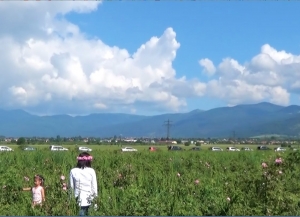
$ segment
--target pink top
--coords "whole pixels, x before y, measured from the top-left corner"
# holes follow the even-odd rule
[[[42,202],[42,186],[38,186],[40,187],[33,187],[32,190],[33,202]]]

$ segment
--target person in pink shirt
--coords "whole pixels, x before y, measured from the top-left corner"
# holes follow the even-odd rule
[[[28,188],[23,188],[23,191],[31,191],[32,193],[32,206],[40,205],[40,207],[45,200],[45,196],[44,185],[44,178],[40,175],[35,175],[34,178],[34,187]]]

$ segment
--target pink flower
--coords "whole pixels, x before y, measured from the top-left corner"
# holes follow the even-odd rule
[[[28,182],[29,180],[30,179],[26,176],[24,176],[24,180]]]
[[[277,158],[275,161],[276,164],[281,164],[282,163],[282,159],[281,158]]]
[[[66,186],[68,185],[65,183],[63,183],[64,188]]]
[[[230,197],[227,197],[226,200],[229,201],[231,200]]]
[[[67,189],[67,187],[65,186],[62,188],[65,192]]]
[[[194,184],[195,182],[195,184],[199,184],[199,180],[197,180],[199,179],[195,180]]]
[[[180,177],[180,173],[177,173],[177,176]]]
[[[65,176],[63,175],[61,175],[60,179],[63,180],[65,180]]]
[[[92,161],[93,159],[93,157],[91,156],[81,156],[83,157],[78,156],[77,159],[79,161]]]
[[[263,162],[262,165],[263,168],[267,168],[268,167],[266,163]]]

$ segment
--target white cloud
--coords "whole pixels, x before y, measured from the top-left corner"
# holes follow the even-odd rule
[[[200,67],[201,65],[203,68],[203,73],[204,73],[210,76],[214,74],[216,71],[216,69],[212,61],[206,58],[204,59],[199,60]]]
[[[6,2],[0,5],[0,17],[1,21],[0,38],[0,63],[0,73],[1,77],[0,84],[0,91],[4,94],[0,96],[1,107],[10,108],[23,108],[41,113],[63,113],[80,114],[101,111],[111,111],[124,109],[124,112],[136,112],[140,106],[150,109],[165,109],[177,111],[186,104],[185,100],[187,97],[202,96],[205,92],[206,85],[196,80],[187,80],[183,78],[176,78],[176,73],[172,65],[180,45],[176,40],[176,32],[171,28],[167,28],[161,36],[153,37],[139,48],[134,54],[129,54],[127,50],[108,46],[98,39],[87,39],[76,25],[65,20],[63,15],[72,12],[87,13],[97,9],[99,2],[76,2],[26,2],[22,3]]]
[[[0,6],[0,17],[1,21],[0,36],[0,92],[0,102],[2,108],[22,108],[39,113],[59,113],[82,114],[103,111],[112,111],[138,113],[142,110],[169,110],[177,111],[186,106],[186,98],[197,98],[205,96],[221,99],[231,105],[254,102],[267,101],[283,105],[288,105],[291,93],[300,93],[300,57],[284,51],[279,51],[267,44],[262,46],[260,53],[254,57],[247,63],[243,64],[231,58],[225,58],[216,66],[211,60],[206,58],[199,60],[199,64],[203,67],[203,73],[207,75],[209,80],[205,83],[195,79],[178,78],[172,64],[180,47],[180,43],[176,39],[176,33],[172,28],[168,28],[159,36],[151,37],[132,54],[127,51],[116,46],[111,47],[105,44],[99,39],[88,39],[75,24],[71,23],[63,17],[70,12],[87,13],[97,10],[100,1],[90,2],[34,2],[28,1],[23,3],[9,2],[3,2]]]
[[[85,2],[87,1],[65,2],[55,2],[57,1],[49,2],[32,2],[34,1],[18,2],[11,1],[0,4],[0,14],[1,22],[0,35],[12,36],[13,34],[15,40],[22,41],[26,40],[33,35],[37,39],[43,39],[47,38],[48,33],[51,28],[53,32],[57,31],[56,33],[64,34],[65,32],[63,27],[69,28],[66,31],[70,30],[70,28],[76,29],[75,26],[70,24],[66,26],[63,17],[59,19],[53,19],[57,16],[61,16],[71,12],[84,13],[88,13],[96,10],[101,1]]]
[[[251,85],[244,81],[240,80],[234,80],[228,81],[222,79],[218,80],[213,80],[209,82],[207,86],[208,94],[214,97],[219,98],[231,104],[237,105],[243,103],[255,102],[268,101],[277,104],[287,105],[289,102],[289,94],[286,90],[279,86],[273,87],[266,86],[262,85]]]
[[[213,78],[207,82],[206,92],[209,96],[221,99],[227,103],[232,105],[244,103],[253,103],[265,101],[281,105],[289,105],[290,94],[300,92],[300,84],[298,80],[300,79],[300,57],[284,51],[279,51],[267,44],[262,46],[261,51],[258,55],[254,56],[250,62],[242,65],[235,60],[230,58],[226,58],[220,63],[215,72],[215,75],[219,78]],[[206,71],[207,66],[202,64],[202,65]],[[206,59],[206,63],[211,61]]]

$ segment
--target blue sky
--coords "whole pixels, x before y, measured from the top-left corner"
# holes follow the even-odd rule
[[[300,85],[296,82],[299,76],[300,32],[300,16],[298,3],[293,1],[229,1],[163,1],[159,2],[151,1],[105,1],[95,6],[79,6],[85,8],[82,14],[74,7],[67,8],[64,16],[58,15],[63,12],[55,9],[48,14],[53,14],[52,23],[60,34],[68,40],[73,38],[64,35],[62,27],[76,26],[78,30],[69,30],[75,35],[80,33],[86,43],[98,39],[111,48],[115,46],[119,49],[125,49],[132,56],[139,48],[153,37],[161,38],[168,27],[173,29],[167,34],[176,33],[175,40],[180,44],[179,48],[171,47],[169,54],[176,51],[176,58],[170,61],[172,68],[176,73],[173,77],[170,73],[167,82],[169,86],[184,76],[186,82],[179,87],[175,85],[173,90],[160,89],[163,93],[170,94],[164,101],[153,97],[153,101],[142,101],[151,95],[152,88],[146,94],[131,98],[125,101],[112,95],[102,99],[101,93],[83,96],[76,95],[68,96],[68,102],[61,103],[62,97],[54,98],[60,94],[49,90],[43,92],[43,97],[49,96],[49,100],[29,100],[29,89],[20,83],[9,86],[17,98],[26,91],[26,103],[12,103],[4,108],[23,108],[36,113],[70,113],[83,114],[95,112],[121,112],[143,114],[153,114],[169,112],[186,112],[195,109],[210,109],[216,107],[266,101],[282,105],[299,104]],[[82,104],[82,99],[90,97],[94,100],[86,103],[91,105],[95,100],[95,96],[99,96],[101,103],[96,103],[101,110],[86,106],[80,110],[73,107]],[[74,43],[72,47],[66,47],[64,51],[79,59],[80,63],[84,65],[84,58],[75,52],[82,52]],[[212,62],[215,69],[209,73],[202,72],[205,67],[199,65],[200,59],[206,59]],[[29,37],[39,39],[39,34],[23,37],[28,44]],[[53,69],[59,74],[64,74],[63,69],[58,70],[55,64]],[[281,61],[288,59],[292,61],[282,66]],[[189,85],[195,85],[194,92],[189,90]],[[34,6],[32,10],[36,10],[41,6]],[[150,55],[143,58],[146,63]],[[140,68],[139,73],[143,73],[144,68]],[[48,13],[46,6],[42,11]],[[6,30],[12,35],[17,33]],[[91,74],[84,69],[84,74]],[[80,45],[78,37],[74,37]],[[85,58],[90,54],[87,50]],[[222,67],[218,67],[220,63],[224,63]],[[177,94],[176,90],[185,94]],[[158,55],[153,50],[153,56]],[[142,87],[141,92],[147,92]],[[52,55],[60,52],[53,51]],[[111,99],[111,103],[104,104]],[[124,73],[125,77],[131,76]],[[106,91],[113,90],[109,87]],[[91,4],[90,1],[83,4]],[[27,10],[23,14],[31,12]],[[46,26],[41,22],[40,26]],[[263,45],[267,45],[263,51]],[[256,61],[252,59],[257,56]],[[52,63],[49,57],[48,62]]]
[[[213,2],[189,1],[163,1],[159,2],[153,1],[136,2],[132,1],[104,1],[97,11],[90,14],[79,15],[72,13],[66,17],[77,25],[90,36],[99,38],[111,46],[116,46],[127,49],[131,53],[135,52],[138,47],[153,36],[159,36],[166,28],[171,27],[177,32],[176,38],[181,45],[174,62],[174,67],[178,76],[185,76],[190,79],[196,77],[207,82],[207,76],[201,74],[201,69],[197,61],[202,58],[208,58],[216,63],[220,63],[224,57],[231,57],[242,63],[250,61],[252,57],[259,53],[261,46],[267,43],[279,50],[283,50],[299,55],[300,47],[300,30],[296,27],[300,25],[298,2],[274,1],[263,2],[255,1],[238,1],[228,2],[217,1]],[[215,107],[226,106],[226,102],[206,97],[197,100],[193,99],[188,100],[189,110],[196,109],[210,109]],[[293,99],[291,104],[299,104],[299,99]]]

